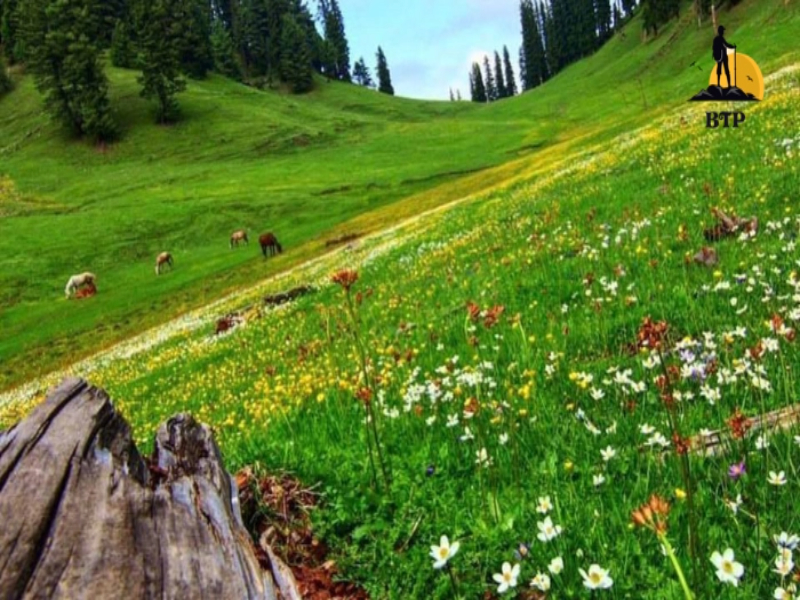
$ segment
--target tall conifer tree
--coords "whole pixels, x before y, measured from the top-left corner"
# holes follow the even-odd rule
[[[280,69],[282,80],[288,84],[294,93],[304,93],[310,91],[313,86],[313,72],[311,56],[305,32],[293,14],[287,12],[283,17],[283,23],[281,29],[281,58]]]
[[[498,97],[496,83],[492,70],[488,55],[485,55],[483,63],[484,69],[484,81],[486,97],[488,102],[494,102]]]
[[[471,91],[472,101],[484,103],[488,101],[487,92],[480,66],[476,61],[473,65],[471,75]]]
[[[504,46],[503,53],[505,75],[504,73],[506,94],[508,98],[515,96],[518,92],[516,81],[507,46]]]
[[[503,71],[503,65],[499,53],[495,50],[494,57],[495,60],[494,65],[494,70],[497,99],[502,99],[508,97],[508,92],[506,88],[505,79]]]
[[[379,47],[377,53],[377,68],[376,68],[378,80],[378,91],[390,95],[394,95],[394,90],[391,79],[391,76],[386,57],[381,47]]]
[[[79,135],[85,135],[100,141],[110,140],[118,133],[110,112],[107,80],[100,60],[99,35],[102,25],[98,0],[27,0],[19,6],[21,11],[18,34],[24,44],[27,71],[33,74],[37,89],[43,94],[46,110],[56,119]]]
[[[185,81],[181,76],[181,55],[184,45],[184,28],[186,12],[185,0],[150,0],[147,4],[140,7],[139,16],[140,29],[139,36],[143,62],[142,75],[138,80],[143,87],[141,94],[144,98],[157,100],[156,122],[163,124],[177,119],[179,110],[176,95],[185,89]]]

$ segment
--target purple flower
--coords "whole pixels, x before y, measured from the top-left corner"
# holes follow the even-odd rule
[[[729,477],[735,480],[737,480],[746,473],[745,461],[741,461],[740,463],[731,465],[729,468],[728,473]]]
[[[435,466],[433,465],[431,465],[427,467],[426,471],[426,475],[429,477],[435,474]]]

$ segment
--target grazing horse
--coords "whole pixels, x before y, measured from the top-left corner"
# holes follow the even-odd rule
[[[230,242],[230,247],[233,249],[234,245],[239,246],[240,242],[244,241],[245,243],[249,245],[249,242],[246,230],[240,230],[235,232],[231,235]]]
[[[282,247],[273,233],[268,233],[260,235],[259,242],[261,247],[262,253],[264,257],[271,256],[282,253]]]
[[[80,288],[85,285],[90,286],[94,286],[97,278],[93,273],[87,272],[73,276],[68,281],[65,288],[65,295],[67,299],[73,296],[78,290]]]
[[[172,269],[174,265],[172,255],[168,252],[162,252],[157,256],[156,261],[155,271],[157,275],[160,275],[164,265],[169,265],[170,269]]]

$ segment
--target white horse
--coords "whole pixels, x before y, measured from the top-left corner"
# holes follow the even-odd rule
[[[157,256],[156,260],[156,264],[155,271],[157,275],[161,274],[162,269],[165,265],[169,265],[170,269],[174,268],[173,267],[173,259],[172,255],[168,252],[163,252]]]
[[[230,242],[230,248],[233,249],[235,245],[237,248],[242,241],[249,246],[249,241],[247,233],[245,230],[238,230],[231,235]]]
[[[74,275],[69,279],[65,288],[65,293],[67,300],[82,286],[95,283],[97,278],[93,273],[85,272],[85,273]]]

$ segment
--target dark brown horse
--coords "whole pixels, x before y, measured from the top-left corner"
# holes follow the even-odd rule
[[[273,233],[264,233],[259,238],[259,242],[261,247],[262,253],[265,258],[268,256],[273,256],[282,252],[282,247]]]

